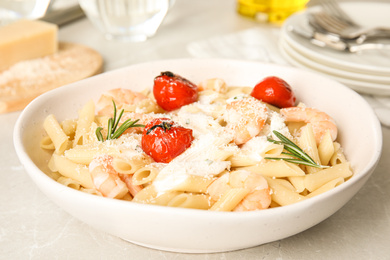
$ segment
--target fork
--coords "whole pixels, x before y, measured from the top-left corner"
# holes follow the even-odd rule
[[[358,24],[349,17],[334,0],[326,0],[321,3],[322,11],[317,12],[309,16],[309,21],[312,26],[317,28],[321,28],[325,31],[338,35],[342,38],[350,40],[356,40],[356,42],[360,43],[364,42],[367,38],[381,37],[382,38],[390,38],[390,28],[386,27],[364,27]]]
[[[326,1],[322,1],[321,4],[322,8],[329,14],[333,14],[335,16],[341,21],[345,23],[346,25],[350,25],[352,27],[360,27],[351,17],[347,15],[337,3],[333,0],[324,0]]]

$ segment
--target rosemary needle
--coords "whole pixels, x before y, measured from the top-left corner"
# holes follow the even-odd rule
[[[114,101],[111,102],[113,102],[114,110],[114,117],[109,119],[108,122],[108,127],[106,140],[110,140],[115,139],[119,137],[128,129],[132,127],[144,127],[144,125],[136,123],[140,120],[139,119],[132,121],[130,120],[132,119],[127,119],[122,125],[118,127],[119,123],[120,120],[124,112],[124,109],[122,109],[117,119],[117,110],[116,105]],[[104,138],[101,132],[102,128],[103,127],[98,127],[95,132],[98,140],[103,142]]]
[[[282,154],[287,155],[292,157],[294,158],[272,157],[265,157],[265,159],[278,160],[284,160],[288,162],[319,168],[328,168],[329,166],[320,165],[315,162],[312,158],[299,147],[285,136],[279,132],[275,130],[272,132],[278,137],[280,141],[275,140],[268,138],[268,141],[272,142],[276,144],[280,144],[284,146],[284,150],[288,151],[286,152],[282,152]]]

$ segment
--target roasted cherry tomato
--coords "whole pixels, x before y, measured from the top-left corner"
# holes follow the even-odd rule
[[[185,128],[175,123],[170,119],[166,118],[155,118],[146,125],[143,132],[141,142],[142,148],[145,153],[149,155],[157,162],[167,163],[185,151],[191,144],[194,139],[191,129]]]
[[[280,78],[273,76],[271,76],[264,79],[255,86],[250,95],[262,101],[278,107],[280,108],[291,107],[295,105],[296,98],[290,86],[287,82]]]
[[[196,85],[188,80],[184,78],[169,71],[162,72],[162,73],[154,79],[154,83],[153,92],[155,98],[158,105],[167,111],[171,111],[192,103],[198,100],[198,89]]]

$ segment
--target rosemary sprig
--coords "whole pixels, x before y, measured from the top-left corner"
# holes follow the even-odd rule
[[[320,165],[315,162],[312,158],[299,147],[285,136],[279,132],[274,130],[273,133],[281,140],[279,141],[268,138],[268,141],[272,142],[276,144],[280,144],[284,146],[284,150],[288,151],[286,152],[282,152],[282,154],[287,155],[292,157],[294,158],[272,157],[265,157],[265,159],[280,160],[284,160],[288,162],[319,168],[328,168],[329,166]]]
[[[124,109],[122,109],[117,119],[117,110],[116,105],[114,101],[111,102],[113,102],[114,110],[114,117],[109,119],[108,122],[108,128],[106,140],[110,140],[115,139],[119,137],[128,129],[132,127],[145,127],[144,125],[140,124],[136,124],[139,120],[139,119],[132,121],[130,120],[132,119],[127,119],[122,125],[118,127],[119,122],[124,112]],[[104,138],[101,132],[102,128],[103,127],[98,127],[95,132],[98,140],[103,142]]]

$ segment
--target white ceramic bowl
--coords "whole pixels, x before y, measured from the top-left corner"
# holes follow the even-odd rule
[[[16,151],[27,172],[39,188],[51,199],[70,214],[91,226],[134,243],[162,250],[199,253],[228,251],[250,247],[285,238],[303,231],[319,223],[333,214],[352,198],[365,183],[373,171],[379,159],[382,146],[382,135],[380,125],[373,111],[361,96],[348,88],[332,80],[298,69],[254,62],[227,60],[215,60],[183,59],[181,60],[169,60],[140,64],[109,72],[53,90],[35,99],[22,113],[15,126],[14,139]],[[332,190],[313,198],[292,205],[260,211],[248,212],[214,212],[139,204],[100,197],[77,191],[59,184],[49,177],[47,165],[48,155],[39,148],[39,142],[44,133],[42,122],[47,115],[53,113],[60,120],[77,117],[77,110],[90,99],[97,101],[100,94],[109,89],[119,87],[140,90],[152,86],[154,77],[162,71],[170,70],[183,76],[196,83],[208,78],[221,77],[230,85],[253,86],[264,77],[272,75],[278,76],[290,83],[300,101],[327,112],[335,119],[339,127],[339,139],[354,170],[354,176],[348,181]]]

